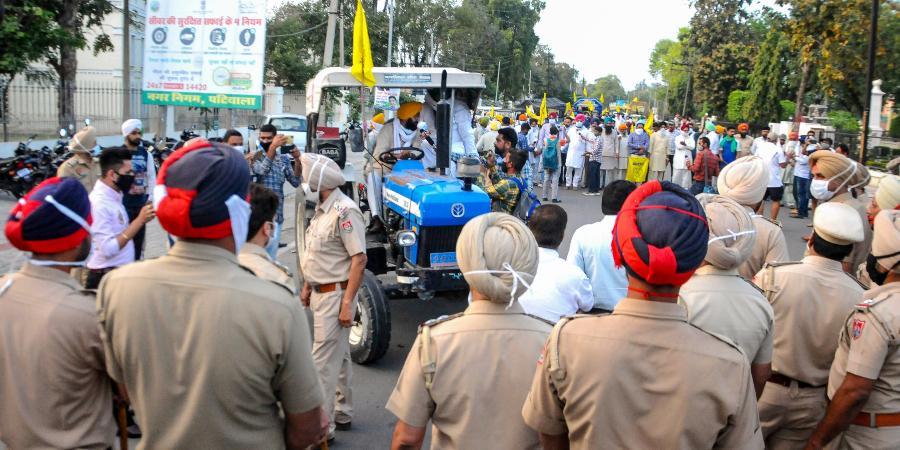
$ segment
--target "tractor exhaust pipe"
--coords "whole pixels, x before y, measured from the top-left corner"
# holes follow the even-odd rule
[[[447,71],[443,70],[441,77],[440,100],[436,108],[436,166],[439,170],[441,175],[446,175],[447,169],[450,165],[450,140],[451,106],[449,102],[449,91],[447,88]]]

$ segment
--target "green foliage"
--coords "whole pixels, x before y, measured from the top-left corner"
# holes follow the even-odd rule
[[[848,111],[842,110],[836,110],[834,111],[829,111],[827,115],[830,123],[835,127],[837,131],[847,133],[858,133],[860,129],[859,124],[859,117]]]
[[[600,99],[601,93],[608,104],[618,99],[626,99],[626,92],[620,80],[616,75],[611,74],[597,79],[588,86],[589,96]]]
[[[896,115],[892,120],[890,124],[889,136],[893,138],[900,138],[900,115]]]
[[[746,108],[745,106],[750,98],[749,91],[739,90],[735,90],[730,93],[728,97],[726,114],[725,117],[729,122],[738,122],[748,120],[746,114]]]
[[[796,67],[797,55],[790,50],[790,44],[787,36],[783,30],[785,17],[773,13],[770,17],[768,30],[756,56],[754,66],[749,78],[749,98],[746,105],[747,119],[756,123],[765,123],[778,120],[782,113],[778,101],[793,94],[792,86],[794,75],[792,68]]]
[[[714,114],[721,115],[726,111],[728,95],[735,90],[746,88],[750,72],[753,68],[752,53],[744,43],[728,43],[717,46],[710,55],[701,57],[696,62],[694,68],[694,98],[702,103],[706,103]]]
[[[792,120],[796,107],[796,102],[789,100],[781,100],[779,103],[781,110],[779,121],[788,120]]]
[[[577,78],[577,70],[569,64],[556,61],[548,46],[538,45],[531,60],[532,84],[532,91],[535,99],[538,103],[546,91],[548,97],[555,97],[565,102],[571,101],[573,89],[580,95],[580,83]],[[528,74],[525,72],[526,82]]]

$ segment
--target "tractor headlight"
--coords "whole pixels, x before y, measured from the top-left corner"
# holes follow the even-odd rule
[[[396,241],[399,246],[404,247],[410,247],[416,244],[417,239],[416,234],[412,231],[408,230],[404,230],[397,233],[396,237]]]

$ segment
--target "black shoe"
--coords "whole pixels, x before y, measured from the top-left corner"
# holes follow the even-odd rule
[[[335,426],[336,430],[341,431],[349,431],[352,427],[352,422],[345,422],[343,423],[339,422],[335,422]]]
[[[287,246],[287,245],[288,244],[279,242],[278,247],[279,248],[283,248]]]
[[[547,197],[543,197],[542,200],[543,201],[545,202],[549,200],[548,199]]]
[[[557,199],[553,199],[552,202],[555,203],[561,203],[561,200]]]

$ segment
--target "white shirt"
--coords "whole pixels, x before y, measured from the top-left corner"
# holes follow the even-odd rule
[[[135,258],[134,242],[130,240],[120,249],[117,239],[127,228],[130,224],[127,212],[122,202],[123,194],[105,184],[102,180],[97,180],[89,196],[91,206],[92,222],[91,226],[92,240],[92,250],[86,265],[90,269],[99,269],[119,267],[134,262]]]
[[[708,133],[706,137],[710,140],[710,149],[714,155],[718,155],[719,153],[720,140],[721,138],[717,133],[713,131]]]
[[[586,142],[580,138],[582,136],[581,129],[574,126],[569,127],[567,138],[569,143],[569,152],[566,161],[566,167],[578,168],[582,168],[583,164],[583,159],[585,151]]]
[[[694,139],[689,135],[682,134],[676,138],[675,143],[676,141],[675,153],[672,164],[674,169],[687,170],[688,168],[686,160],[688,161],[692,160],[692,150],[695,145]]]
[[[767,142],[757,146],[756,155],[763,159],[766,163],[769,169],[769,173],[770,177],[768,187],[782,187],[783,185],[781,174],[782,169],[781,164],[786,163],[786,158],[782,149],[776,144],[772,142]]]
[[[575,231],[571,239],[570,248],[567,260],[579,268],[587,275],[591,282],[594,299],[594,307],[608,310],[612,310],[621,298],[625,297],[627,292],[627,281],[625,269],[615,267],[611,249],[612,239],[612,231],[615,224],[616,216],[610,215],[605,217],[599,222],[582,226]]]
[[[557,250],[543,248],[539,248],[539,263],[535,277],[528,290],[518,300],[525,311],[529,314],[535,315],[555,323],[562,317],[574,314],[579,310],[587,312],[593,308],[593,298],[590,281],[581,270],[559,257]]]
[[[751,152],[752,156],[757,154],[757,149],[763,144],[767,142],[767,139],[761,136],[759,136],[753,140],[753,142],[751,146]]]
[[[809,156],[801,154],[800,155],[799,150],[795,158],[795,164],[793,173],[795,177],[799,177],[809,179],[810,177]]]

